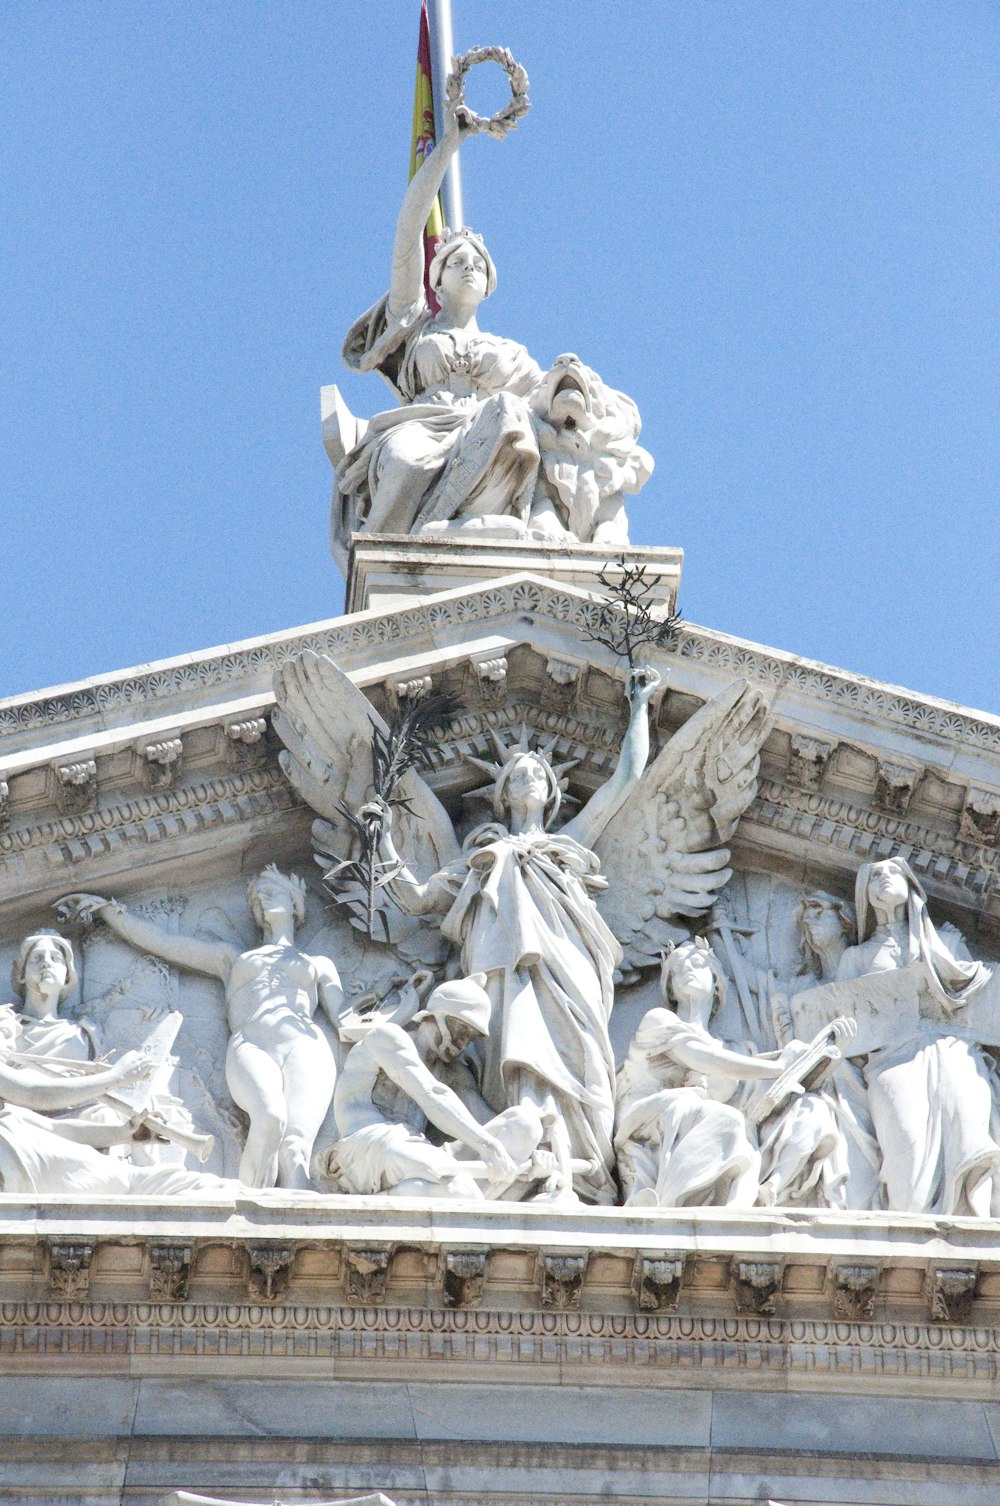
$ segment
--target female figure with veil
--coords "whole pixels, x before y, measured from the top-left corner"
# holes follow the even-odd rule
[[[983,990],[991,977],[987,968],[969,958],[960,935],[951,928],[938,929],[929,918],[925,890],[904,858],[897,857],[862,865],[856,878],[857,944],[846,949],[840,960],[837,977],[843,981],[923,963],[923,977],[937,1019],[915,1014],[911,1027],[895,1030],[891,1042],[870,1053],[865,1071],[872,1117],[882,1156],[881,1180],[889,1210],[990,1216],[993,1187],[1000,1179],[1000,1121],[997,1110],[996,1065],[963,1027],[963,1008]]]
[[[389,292],[351,327],[342,350],[347,365],[359,372],[379,371],[403,406],[374,416],[337,468],[341,543],[362,526],[370,532],[405,534],[430,522],[446,523],[457,517],[505,517],[517,523],[526,519],[540,462],[527,399],[542,381],[542,372],[521,344],[480,330],[477,317],[481,303],[496,288],[496,269],[482,238],[467,228],[445,230],[428,271],[428,283],[440,306],[436,314],[429,308],[424,287],[424,229],[448,165],[471,128],[464,105],[447,99],[443,137],[410,182],[397,220]]]

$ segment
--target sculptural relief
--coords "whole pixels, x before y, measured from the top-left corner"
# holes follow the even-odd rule
[[[346,364],[358,372],[379,371],[402,406],[361,423],[350,414],[337,393],[323,437],[336,468],[330,547],[344,567],[352,532],[400,534],[459,529],[620,545],[628,541],[622,493],[637,492],[652,472],[652,459],[637,441],[641,422],[634,402],[611,389],[573,355],[562,355],[545,374],[520,344],[479,329],[479,306],[496,289],[496,269],[482,238],[467,228],[446,229],[428,270],[427,284],[439,310],[429,308],[424,285],[424,228],[449,163],[463,139],[486,126],[466,108],[453,75],[442,138],[411,181],[398,217],[389,292],[351,327],[342,350]],[[505,134],[495,119],[491,135]]]
[[[667,952],[660,977],[665,1007],[648,1011],[618,1074],[615,1142],[623,1191],[629,1205],[750,1207],[756,1204],[842,1206],[846,1173],[843,1141],[828,1103],[817,1092],[803,1090],[814,1064],[807,1044],[792,1040],[779,1052],[761,1053],[729,1047],[709,1031],[712,1015],[724,999],[729,984],[707,940],[697,938]],[[839,1059],[839,1041],[850,1038],[852,1023],[838,1019],[822,1042],[824,1063]],[[748,1084],[785,1084],[772,1102],[748,1090]]]
[[[442,806],[415,772],[406,783],[405,857],[397,850],[396,814],[385,801],[361,804],[360,817],[377,825],[380,866],[394,900],[407,914],[421,918],[452,946],[451,968],[466,977],[485,973],[492,1018],[480,1054],[482,1098],[495,1115],[512,1108],[529,1108],[546,1126],[542,1145],[555,1163],[540,1196],[616,1202],[613,1153],[614,1062],[607,1030],[619,964],[644,965],[673,924],[670,916],[703,914],[729,876],[724,841],[751,797],[766,719],[761,698],[739,682],[703,708],[671,739],[645,774],[649,746],[648,703],[659,682],[652,670],[637,670],[626,682],[630,715],[615,772],[574,817],[553,832],[565,789],[565,767],[553,766],[548,752],[496,738],[498,761],[473,759],[491,775],[486,791],[496,819],[473,829],[461,845]],[[278,673],[275,726],[286,745],[285,772],[317,812],[342,825],[345,792],[371,788],[360,754],[369,746],[370,706],[331,661],[306,653]],[[647,883],[654,900],[631,912],[620,942],[613,929],[629,883]]]
[[[68,1021],[62,1030],[52,1007],[76,982],[70,943],[48,931],[27,937],[14,964],[15,986],[23,992],[25,1013],[20,1017],[9,1006],[0,1011],[0,1191],[13,1194],[182,1195],[197,1197],[236,1191],[232,1182],[170,1164],[140,1164],[100,1152],[129,1145],[142,1125],[152,1123],[161,1134],[168,1131],[151,1102],[150,1083],[163,1061],[155,1051],[129,1052],[112,1065],[93,1064]],[[52,1026],[32,1039],[32,1023],[49,1020]],[[38,1047],[57,1043],[68,1053],[60,1057]],[[26,1019],[29,1051],[23,1051],[22,1019]]]
[[[265,936],[260,946],[244,951],[229,943],[175,934],[129,912],[118,902],[87,894],[68,895],[58,906],[63,919],[85,922],[96,917],[127,942],[175,965],[217,978],[225,987],[230,1036],[226,1054],[226,1080],[233,1098],[249,1117],[249,1130],[240,1165],[240,1180],[249,1187],[307,1188],[314,1141],[332,1100],[336,1066],[329,1042],[312,1018],[321,1005],[334,1023],[343,997],[338,971],[330,958],[308,956],[295,946],[295,927],[305,916],[305,885],[270,866],[247,886],[248,909]]]
[[[410,1008],[406,1026],[399,1017],[372,1019],[361,1039],[351,1047],[334,1096],[340,1139],[327,1154],[324,1172],[338,1191],[475,1199],[501,1197],[519,1181],[536,1180],[551,1171],[551,1156],[540,1162],[536,1154],[544,1130],[539,1114],[525,1104],[496,1116],[468,1081],[461,1096],[440,1079],[443,1070],[455,1063],[471,1044],[488,1038],[491,1008],[483,974],[437,986],[421,1009]],[[425,1133],[428,1125],[449,1139],[438,1146]],[[411,986],[409,1000],[420,1002]],[[479,1101],[470,1106],[470,1093]]]

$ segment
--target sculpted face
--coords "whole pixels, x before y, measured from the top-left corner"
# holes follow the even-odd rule
[[[526,754],[517,759],[507,778],[506,787],[509,799],[522,803],[539,801],[544,805],[549,793],[549,782],[546,766],[536,757],[530,754]]]
[[[441,1015],[435,1017],[436,1037],[434,1045],[434,1053],[443,1063],[452,1063],[481,1033],[467,1022],[459,1018]]]
[[[839,913],[836,909],[824,900],[816,898],[806,900],[803,905],[802,916],[802,926],[811,945],[818,951],[822,951],[843,938],[843,930]]]
[[[670,970],[670,982],[672,991],[679,1007],[683,1007],[685,1013],[694,1008],[700,1011],[706,1004],[711,1005],[715,990],[715,975],[707,954],[700,948],[691,947],[676,955]]]
[[[38,993],[47,998],[57,997],[67,983],[68,971],[64,953],[56,938],[40,937],[32,947],[24,966],[24,979],[26,991]]]
[[[487,295],[488,271],[485,259],[468,241],[460,241],[448,256],[441,270],[439,285],[439,298],[442,304],[450,300],[462,302],[474,301],[478,304]]]
[[[891,859],[873,865],[868,884],[868,897],[871,904],[880,911],[894,911],[906,904],[909,894],[909,885],[905,875],[896,863]]]

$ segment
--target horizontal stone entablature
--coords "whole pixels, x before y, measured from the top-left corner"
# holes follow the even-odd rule
[[[389,1209],[376,1198],[289,1198],[287,1194],[246,1192],[236,1201],[91,1200],[72,1195],[53,1202],[8,1196],[0,1236],[0,1279],[6,1326],[18,1304],[72,1300],[103,1304],[182,1303],[214,1309],[219,1304],[290,1304],[300,1311],[333,1307],[410,1308],[426,1314],[461,1309],[495,1313],[567,1312],[772,1318],[816,1322],[932,1323],[987,1329],[1000,1317],[1000,1258],[992,1222],[879,1214],[708,1209],[636,1213],[590,1208],[561,1211],[530,1204],[459,1205],[400,1199]],[[175,1321],[164,1308],[153,1321]],[[996,1333],[989,1352],[1000,1354]]]

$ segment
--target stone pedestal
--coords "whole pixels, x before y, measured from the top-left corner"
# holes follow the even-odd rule
[[[354,535],[347,586],[346,610],[350,613],[371,608],[402,608],[449,589],[482,585],[500,577],[526,573],[536,574],[555,584],[602,593],[601,571],[612,581],[619,577],[621,552],[590,544],[553,544],[517,538],[491,539],[471,532],[399,537],[384,535]],[[649,601],[667,612],[676,611],[683,559],[682,548],[628,546],[624,552],[628,565],[645,567],[652,589]]]

